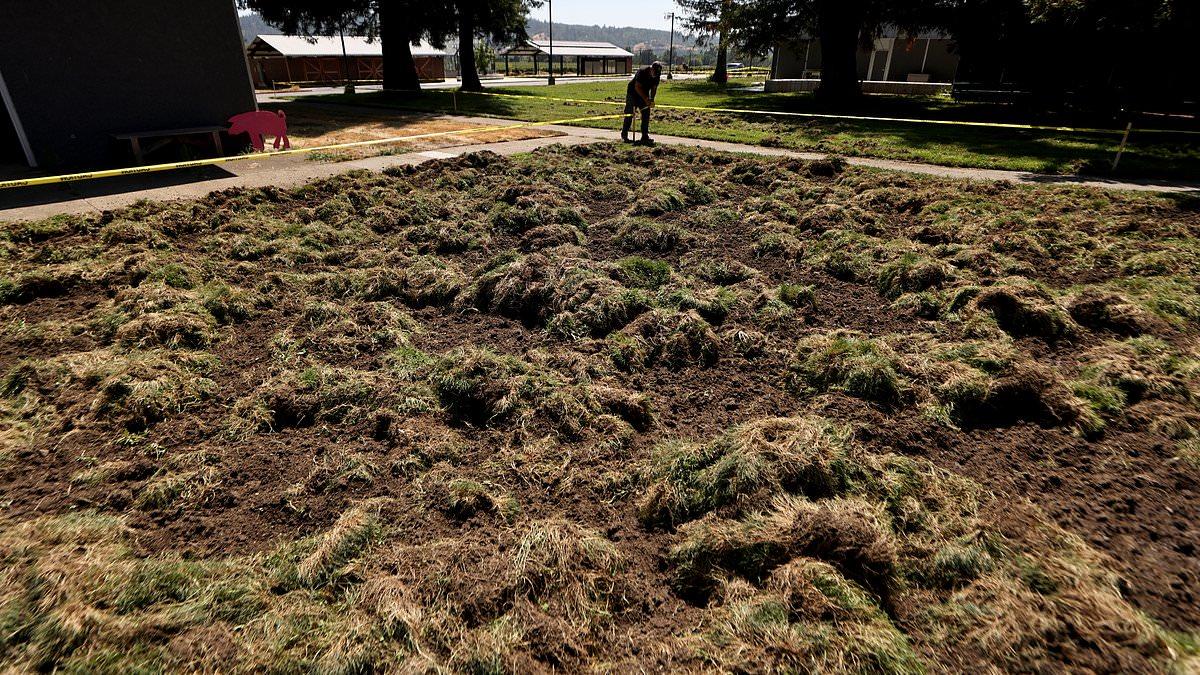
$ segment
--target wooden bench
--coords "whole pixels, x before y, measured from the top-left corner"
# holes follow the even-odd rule
[[[135,160],[138,164],[144,164],[145,156],[158,150],[173,142],[190,142],[184,139],[197,136],[210,136],[217,157],[224,155],[221,133],[227,129],[223,126],[206,126],[199,127],[136,132],[114,135],[116,139],[130,142]],[[143,139],[153,139],[153,143],[144,149],[142,143]]]

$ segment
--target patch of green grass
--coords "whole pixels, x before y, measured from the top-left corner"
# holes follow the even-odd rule
[[[777,296],[780,301],[794,308],[803,308],[816,309],[816,293],[814,287],[810,285],[784,284],[777,289]]]
[[[1027,123],[1035,120],[1015,114],[1009,107],[984,104],[960,104],[938,97],[866,96],[856,104],[829,109],[811,94],[769,94],[748,92],[703,81],[681,80],[661,85],[652,127],[657,133],[853,156],[867,156],[944,165],[1067,174],[1110,163],[1122,138],[1120,132],[1090,133],[1055,130],[1028,130],[856,120],[825,120],[814,118],[675,110],[670,105],[792,112],[929,119],[986,120]],[[400,96],[371,93],[327,98],[343,103],[431,112],[494,116],[536,121],[613,114],[624,100],[624,82],[611,81],[587,83],[560,83],[554,87],[513,87],[497,90],[520,98],[460,95],[447,91],[427,91],[416,95]],[[1160,134],[1143,134],[1127,147],[1120,169],[1121,175],[1200,177],[1200,149],[1181,138]],[[1078,125],[1047,117],[1049,126],[1093,126],[1104,123],[1095,119]],[[612,129],[615,137],[619,121],[580,122],[584,126]],[[598,103],[562,103],[549,98],[582,99]]]
[[[617,265],[620,270],[621,280],[627,286],[649,290],[657,290],[670,281],[672,270],[668,263],[636,256],[624,258],[618,261]]]

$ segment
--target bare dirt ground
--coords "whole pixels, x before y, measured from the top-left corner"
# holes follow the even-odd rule
[[[376,175],[355,173],[293,189],[227,190],[202,200],[5,226],[0,356],[0,659],[18,669],[581,671],[622,669],[747,671],[936,672],[988,667],[1003,671],[1172,672],[1196,667],[1200,458],[1196,339],[1200,300],[1195,256],[1200,207],[1188,198],[941,180],[846,167],[837,160],[764,159],[692,150],[591,145],[504,159],[486,152]]]
[[[287,116],[292,146],[298,148],[315,147],[484,127],[488,124],[414,114],[399,114],[393,111],[291,102],[284,104],[265,104],[264,109],[284,111]],[[322,152],[310,158],[319,161],[343,161],[387,154],[398,154],[464,145],[552,137],[561,133],[540,128],[519,128],[467,134],[436,137],[376,146],[343,149]]]

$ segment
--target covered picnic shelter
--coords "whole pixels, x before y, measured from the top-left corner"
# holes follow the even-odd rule
[[[566,65],[569,61],[575,65],[573,69],[577,75],[629,74],[632,70],[633,53],[606,42],[555,41],[551,44],[550,40],[530,39],[521,44],[505,48],[499,51],[499,55],[504,57],[505,74],[509,76],[511,59],[532,59],[535,76],[539,71],[539,63],[544,61],[547,71],[557,65],[558,74],[565,75]],[[552,52],[554,63],[550,63]]]

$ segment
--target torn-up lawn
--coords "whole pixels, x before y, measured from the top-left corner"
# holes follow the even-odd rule
[[[886,672],[998,671],[1183,672],[1196,668],[1200,446],[1197,247],[1200,207],[1185,198],[935,180],[845,167],[841,161],[771,160],[688,150],[594,145],[503,158],[486,152],[377,174],[351,173],[294,189],[228,190],[194,201],[3,226],[0,296],[0,659],[15,671],[528,671],[655,670]]]

